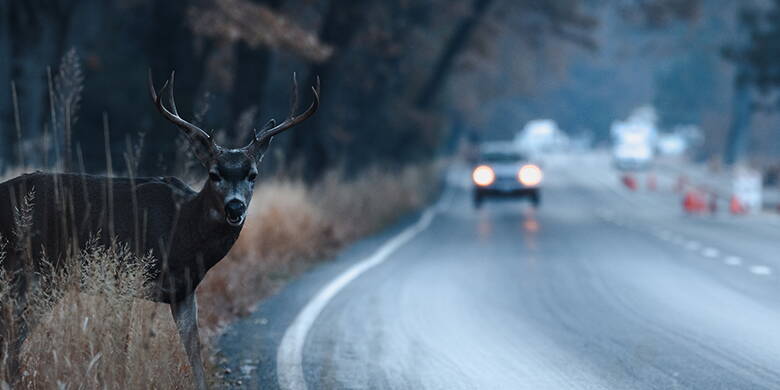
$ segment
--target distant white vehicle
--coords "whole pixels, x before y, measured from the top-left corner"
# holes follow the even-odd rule
[[[743,167],[741,167],[736,170],[732,186],[732,194],[737,202],[748,212],[756,212],[761,210],[763,205],[762,192],[762,183],[761,174],[754,170]]]
[[[569,143],[569,138],[564,132],[559,129],[557,124],[554,120],[546,119],[538,119],[530,121],[524,126],[523,130],[517,133],[513,141],[514,145],[521,151],[529,155],[535,155],[565,150]]]
[[[650,107],[641,107],[635,111],[626,121],[616,121],[612,124],[611,131],[613,144],[612,151],[614,164],[619,169],[645,169],[652,165],[657,137],[656,118],[654,110]]]
[[[688,147],[688,142],[684,136],[680,134],[673,133],[669,134],[663,134],[658,136],[657,147],[659,154],[667,156],[680,156],[684,154]]]

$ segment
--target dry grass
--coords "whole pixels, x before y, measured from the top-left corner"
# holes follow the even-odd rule
[[[40,389],[60,388],[77,389],[139,389],[143,388],[170,389],[182,389],[191,388],[191,370],[167,306],[141,300],[131,300],[120,305],[112,297],[88,295],[70,292],[31,335],[24,348],[25,369],[29,375],[25,378],[25,388]]]
[[[337,172],[329,173],[319,184],[308,186],[296,180],[278,179],[264,183],[257,190],[253,198],[248,219],[239,239],[228,256],[210,271],[198,290],[202,326],[214,330],[238,316],[247,314],[258,300],[274,292],[292,277],[302,272],[316,260],[323,260],[348,243],[376,231],[402,215],[422,206],[429,198],[436,186],[436,168],[431,164],[422,166],[413,166],[394,172],[372,168],[350,181]]]
[[[92,241],[78,254],[67,260],[72,266],[45,269],[34,275],[40,287],[29,292],[27,309],[22,315],[27,321],[38,324],[30,334],[22,349],[22,366],[25,373],[18,388],[41,389],[98,389],[148,388],[173,389],[190,387],[190,370],[169,311],[166,307],[133,297],[145,297],[145,284],[149,279],[146,269],[152,258],[135,256],[126,246],[104,247]],[[0,300],[6,310],[18,301],[9,289],[3,287],[0,291]],[[16,374],[3,372],[4,366],[0,371],[0,383],[14,383]],[[4,322],[17,325],[21,319],[4,309]],[[6,287],[10,285],[9,275],[2,273],[0,285]]]

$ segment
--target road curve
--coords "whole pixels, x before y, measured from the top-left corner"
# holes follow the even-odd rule
[[[776,274],[780,269],[776,239],[780,228],[745,220],[688,218],[680,213],[673,195],[628,195],[608,179],[596,180],[579,172],[615,179],[603,159],[550,162],[541,210],[535,212],[520,202],[491,203],[481,210],[472,210],[467,190],[453,184],[453,196],[426,228],[330,296],[307,327],[301,349],[303,376],[308,389],[372,388],[413,389],[771,389],[780,386],[780,287]],[[369,257],[414,220],[352,247],[332,263],[319,267],[258,307],[257,313],[230,328],[220,343],[236,387],[277,388],[286,368],[275,366],[279,344],[299,314],[329,283]]]

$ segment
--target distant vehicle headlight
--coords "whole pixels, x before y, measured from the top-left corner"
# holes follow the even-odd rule
[[[523,165],[518,172],[518,178],[519,182],[526,186],[535,186],[539,184],[542,180],[543,174],[541,170],[538,166],[531,164]]]
[[[493,169],[489,166],[485,165],[480,165],[473,170],[472,177],[473,181],[476,185],[481,186],[488,186],[495,181],[495,173]]]

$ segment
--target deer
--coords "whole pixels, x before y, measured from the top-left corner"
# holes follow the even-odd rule
[[[293,79],[290,113],[279,125],[272,119],[254,133],[248,145],[235,149],[221,147],[206,131],[180,117],[174,99],[174,71],[157,92],[150,68],[148,76],[149,93],[157,111],[184,134],[194,156],[208,172],[208,177],[198,192],[176,177],[116,177],[70,173],[47,173],[39,171],[19,176],[0,184],[0,236],[6,239],[13,236],[15,211],[25,195],[34,190],[34,202],[26,250],[8,250],[2,266],[8,275],[13,275],[11,288],[19,303],[12,309],[20,313],[24,310],[26,293],[32,288],[41,288],[28,277],[36,272],[47,272],[67,265],[63,259],[76,247],[83,246],[98,233],[100,240],[106,244],[116,242],[134,243],[137,254],[151,253],[154,259],[149,275],[153,275],[146,299],[169,305],[182,343],[191,367],[196,389],[207,389],[206,376],[202,360],[198,326],[198,312],[195,290],[210,269],[224,258],[238,238],[243,226],[263,157],[275,136],[298,125],[313,115],[319,107],[320,87],[319,77],[311,88],[313,95],[312,104],[298,115],[298,88],[295,73]],[[27,335],[35,324],[22,317],[12,340],[0,340],[6,347],[4,362],[7,373],[21,377],[20,350]],[[45,254],[50,266],[44,267],[40,260]],[[0,323],[0,331],[12,325]],[[162,101],[167,92],[168,104]]]

